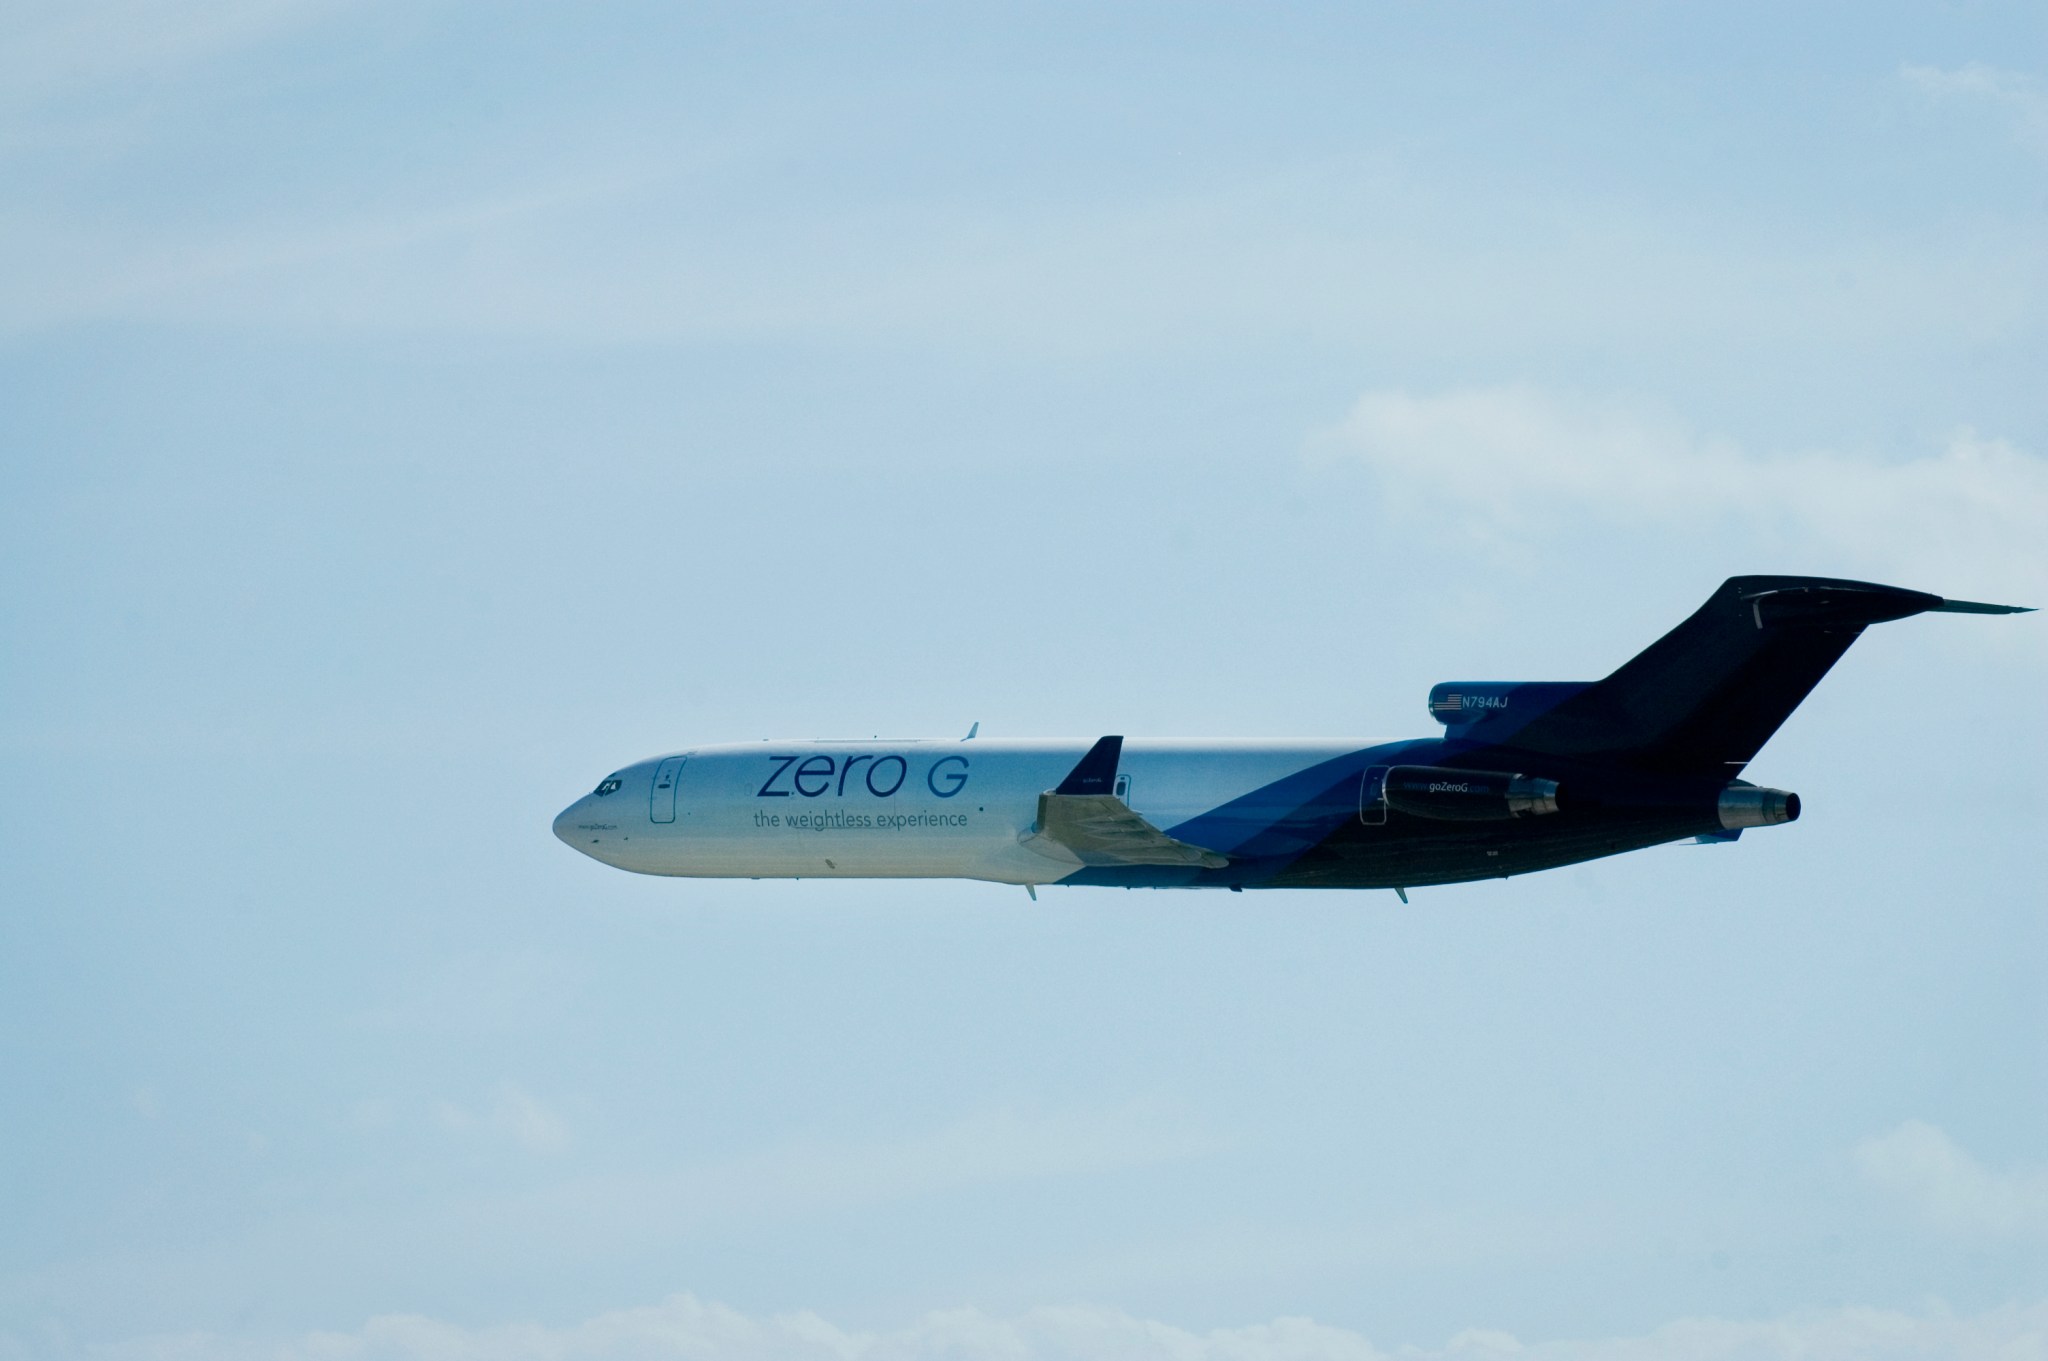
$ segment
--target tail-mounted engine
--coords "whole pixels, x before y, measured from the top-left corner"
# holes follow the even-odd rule
[[[1498,821],[1559,811],[1559,783],[1516,773],[1465,770],[1425,766],[1397,766],[1383,769],[1375,788],[1370,775],[1363,791],[1362,814],[1367,821],[1383,821],[1385,809],[1438,821]]]
[[[1792,792],[1744,784],[1732,784],[1721,791],[1717,805],[1718,818],[1723,828],[1730,830],[1781,824],[1797,820],[1800,815],[1801,803],[1799,795]]]

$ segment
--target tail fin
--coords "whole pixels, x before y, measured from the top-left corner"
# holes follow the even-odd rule
[[[1602,758],[1649,773],[1733,777],[1746,765],[1867,626],[1924,612],[2012,613],[2022,608],[1946,600],[1931,594],[1855,581],[1796,576],[1747,576],[1728,579],[1694,614],[1611,675],[1576,691],[1510,730],[1487,719],[1473,726],[1471,737],[1549,755]]]

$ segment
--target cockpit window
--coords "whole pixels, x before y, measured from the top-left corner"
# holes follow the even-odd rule
[[[606,778],[597,786],[594,792],[596,796],[603,797],[615,792],[621,788],[622,780],[616,776]]]

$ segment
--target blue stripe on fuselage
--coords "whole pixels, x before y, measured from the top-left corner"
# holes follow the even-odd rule
[[[1161,887],[1254,884],[1268,881],[1359,813],[1359,784],[1367,767],[1415,759],[1420,752],[1444,749],[1443,739],[1416,739],[1366,748],[1312,765],[1164,830],[1173,838],[1220,852],[1230,857],[1231,865],[1217,870],[1160,866],[1091,867],[1064,878],[1063,883],[1139,887]]]
[[[1218,851],[1235,859],[1288,861],[1325,839],[1337,826],[1359,814],[1359,783],[1365,769],[1376,764],[1393,764],[1411,757],[1420,749],[1442,747],[1441,739],[1418,739],[1368,748],[1313,765],[1165,830],[1173,838]]]

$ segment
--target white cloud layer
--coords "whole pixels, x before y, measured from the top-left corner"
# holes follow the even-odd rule
[[[1900,584],[1966,597],[1974,590],[2036,604],[2048,588],[2048,461],[1967,428],[1955,430],[1941,449],[1897,462],[1823,449],[1764,455],[1624,403],[1567,399],[1526,384],[1419,395],[1397,390],[1367,392],[1338,429],[1316,442],[1319,459],[1362,462],[1402,504],[1447,513],[1479,536],[1515,542],[1601,524],[1657,534],[1689,534],[1715,544],[1743,535],[1794,570],[1839,567],[1898,576]]]
[[[354,1331],[310,1334],[285,1343],[252,1343],[195,1335],[138,1340],[100,1355],[112,1357],[234,1361],[261,1356],[286,1361],[669,1361],[686,1357],[725,1361],[1252,1361],[1634,1361],[1993,1361],[2048,1357],[2048,1303],[2010,1306],[1974,1316],[1846,1308],[1755,1322],[1705,1318],[1682,1319],[1639,1336],[1526,1343],[1505,1332],[1480,1329],[1462,1331],[1438,1347],[1383,1348],[1357,1332],[1295,1317],[1201,1333],[1095,1306],[1047,1307],[1002,1319],[971,1308],[933,1312],[896,1331],[849,1331],[809,1311],[758,1319],[681,1293],[657,1305],[605,1313],[567,1327],[515,1324],[468,1328],[416,1315],[380,1316]]]
[[[1870,1183],[1902,1199],[1930,1223],[1948,1232],[1975,1235],[2001,1235],[2048,1232],[2048,1169],[2037,1168],[1998,1172],[1985,1167],[1939,1128],[1916,1119],[1858,1144],[1851,1155],[1858,1170]]]
[[[509,1082],[500,1083],[487,1104],[476,1111],[453,1102],[441,1102],[436,1109],[436,1120],[446,1129],[458,1132],[477,1130],[508,1140],[531,1153],[559,1153],[570,1145],[570,1131],[564,1120],[525,1090]]]
[[[993,1108],[908,1136],[839,1142],[796,1141],[650,1178],[623,1176],[589,1179],[556,1188],[522,1212],[556,1215],[563,1221],[602,1222],[621,1234],[656,1223],[666,1226],[741,1218],[750,1222],[888,1202],[966,1187],[1056,1177],[1094,1175],[1204,1156],[1227,1146],[1227,1141],[1170,1112],[1138,1102],[1112,1109],[1038,1112]]]
[[[110,216],[69,188],[0,202],[0,226],[19,265],[0,278],[0,335],[113,319],[313,332],[478,333],[601,343],[802,338],[814,342],[979,344],[1089,357],[1286,337],[1349,349],[1363,342],[1456,359],[1616,345],[1729,353],[1908,355],[2024,342],[2034,331],[2040,288],[2036,224],[1975,217],[1911,231],[1864,230],[1824,239],[1603,199],[1568,200],[1493,186],[1481,202],[1422,167],[1392,167],[1356,154],[1221,176],[1195,190],[1144,188],[1024,206],[986,203],[970,185],[929,197],[887,194],[792,215],[762,168],[803,145],[763,133],[707,136],[683,147],[590,146],[572,166],[542,148],[521,155],[512,171],[466,161],[434,175],[365,181],[344,210],[280,192],[218,217]],[[1514,223],[1496,239],[1473,223]]]
[[[172,6],[139,0],[36,0],[10,6],[4,37],[0,37],[0,101],[15,103],[54,96],[137,75],[161,76],[222,53],[253,46],[323,16],[337,7],[338,0],[195,0]]]
[[[2031,76],[1973,61],[1955,69],[1913,65],[1901,66],[1900,77],[1909,85],[1933,100],[1975,103],[1995,109],[2011,120],[2015,137],[2032,151],[2048,154],[2048,96]]]

